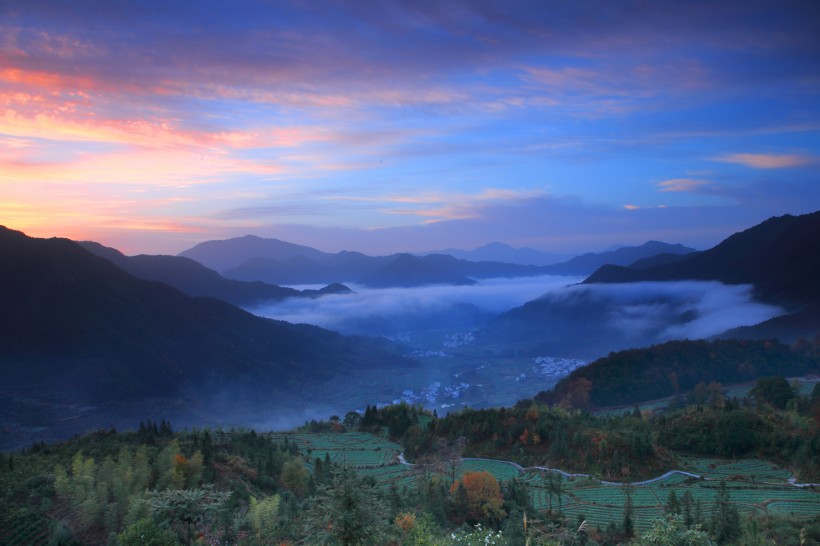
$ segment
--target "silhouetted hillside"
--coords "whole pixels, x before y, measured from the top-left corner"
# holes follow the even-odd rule
[[[120,268],[138,278],[157,281],[170,285],[190,296],[203,296],[217,298],[239,306],[252,304],[267,300],[279,300],[303,295],[300,291],[256,281],[246,282],[228,279],[192,259],[179,256],[149,255],[126,256],[115,249],[106,247],[95,242],[79,242],[79,244],[91,252],[107,259]]]
[[[661,265],[665,265],[677,262],[692,254],[693,253],[681,254],[662,253],[638,260],[628,265],[629,268],[634,269],[644,269]]]
[[[430,268],[422,269],[417,263],[399,275],[386,276],[378,272],[403,255],[369,256],[358,252],[344,251],[334,254],[277,240],[247,236],[240,238],[202,243],[180,254],[197,260],[207,266],[222,272],[228,278],[245,281],[259,281],[280,285],[290,285],[344,282],[353,282],[380,287],[393,286],[417,286],[429,284]],[[682,246],[651,241],[637,247],[623,247],[613,251],[576,257],[565,263],[545,266],[523,265],[498,261],[472,261],[445,254],[430,254],[416,258],[439,270],[438,276],[448,273],[456,284],[463,283],[465,278],[476,279],[498,277],[523,277],[545,275],[564,275],[579,276],[588,275],[603,264],[630,264],[640,259],[654,256],[659,253],[684,254],[693,250]],[[396,278],[396,284],[386,285],[387,278]],[[490,245],[490,250],[506,246],[500,244]],[[416,278],[410,278],[413,271],[420,275]]]
[[[466,250],[450,248],[429,253],[449,255],[459,259],[477,262],[498,262],[521,265],[542,266],[563,262],[573,257],[573,255],[539,251],[531,248],[516,248],[501,242],[493,242],[471,250]]]
[[[758,225],[731,236],[713,248],[684,258],[675,262],[642,269],[608,266],[604,266],[588,278],[584,283],[605,283],[643,281],[647,280],[660,281],[689,279],[700,280],[716,280],[730,284],[754,284],[756,296],[762,299],[796,307],[807,305],[820,300],[820,211],[808,215],[774,217]]]
[[[692,253],[696,250],[679,244],[670,244],[657,241],[649,241],[639,246],[621,247],[616,250],[599,253],[589,253],[577,256],[563,263],[546,266],[542,268],[545,274],[568,275],[588,275],[597,269],[607,264],[626,266],[640,260],[661,254],[683,255]]]
[[[362,283],[372,287],[408,287],[438,284],[463,285],[475,284],[475,281],[439,268],[409,254],[399,254],[392,261],[372,274],[362,279]]]
[[[336,276],[327,268],[314,260],[303,256],[293,256],[286,259],[276,259],[268,257],[260,257],[250,258],[238,266],[225,271],[226,277],[247,282],[260,281],[277,284],[319,284],[347,280]]]
[[[238,266],[252,258],[269,258],[279,260],[286,260],[297,256],[301,256],[311,259],[320,259],[328,254],[307,246],[299,245],[271,238],[263,238],[251,235],[224,240],[211,240],[196,245],[190,249],[183,251],[179,255],[193,259],[214,270],[222,272]]]
[[[0,323],[0,372],[5,391],[16,388],[56,388],[88,403],[104,404],[143,400],[153,396],[195,397],[199,400],[233,387],[246,398],[266,399],[286,393],[292,397],[300,389],[357,368],[381,366],[388,362],[408,363],[386,341],[347,337],[320,328],[260,318],[222,301],[209,298],[192,298],[165,284],[138,279],[67,239],[37,239],[0,227],[0,299],[4,307]]]
[[[521,277],[544,275],[540,267],[491,261],[470,261],[443,254],[429,254],[419,259],[439,269],[448,271],[455,274],[473,278]]]

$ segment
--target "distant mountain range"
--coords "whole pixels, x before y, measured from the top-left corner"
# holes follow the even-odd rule
[[[108,260],[118,267],[138,278],[161,282],[174,287],[190,296],[201,296],[217,298],[239,306],[248,306],[271,300],[280,300],[291,297],[314,297],[334,293],[349,293],[350,289],[340,284],[336,283],[319,290],[298,290],[265,283],[258,281],[248,282],[229,279],[189,258],[179,256],[151,255],[126,256],[117,250],[97,243],[84,241],[77,243],[94,254]]]
[[[332,254],[274,239],[264,239],[253,236],[202,243],[180,254],[215,270],[222,271],[225,277],[245,281],[260,281],[281,285],[320,284],[335,282],[352,282],[373,287],[409,287],[433,284],[470,284],[476,279],[498,277],[517,277],[547,275],[586,276],[605,264],[625,265],[661,254],[676,255],[694,252],[691,248],[652,241],[637,247],[625,247],[612,251],[575,257],[564,263],[540,266],[494,261],[472,261],[445,254],[432,254],[421,256],[402,254],[374,257],[355,252],[346,251]],[[493,248],[500,248],[498,242]]]
[[[675,260],[679,257],[695,253],[695,249],[679,244],[670,244],[657,241],[648,241],[642,245],[633,247],[626,246],[610,251],[599,253],[589,253],[574,257],[565,262],[542,268],[550,274],[563,275],[574,275],[581,276],[588,275],[604,265],[628,266],[637,262],[642,263],[653,259],[665,261]]]
[[[501,242],[493,242],[471,250],[466,250],[451,248],[436,251],[424,254],[442,254],[449,255],[455,258],[476,262],[499,262],[523,265],[545,266],[563,262],[575,256],[574,254],[564,254],[545,252],[526,247],[516,248]]]
[[[100,407],[99,423],[115,421],[112,407],[159,398],[185,408],[211,406],[218,414],[220,402],[271,404],[273,400],[298,402],[303,386],[330,380],[352,370],[382,367],[392,362],[411,367],[415,363],[401,356],[395,346],[384,340],[343,336],[320,328],[260,318],[215,298],[193,298],[166,284],[139,279],[68,239],[36,239],[0,226],[0,300],[3,304],[0,326],[0,411],[14,411],[13,400],[70,396],[70,403]]]

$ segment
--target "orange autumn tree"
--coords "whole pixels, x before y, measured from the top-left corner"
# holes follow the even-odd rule
[[[467,521],[490,523],[500,522],[507,515],[502,508],[503,500],[500,485],[494,476],[485,470],[480,472],[466,472],[461,479],[453,483],[450,489],[451,496],[454,500],[456,506],[467,513],[461,514],[455,516],[466,516]]]

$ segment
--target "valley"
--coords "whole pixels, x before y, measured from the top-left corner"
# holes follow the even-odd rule
[[[0,267],[0,289],[10,309],[0,334],[0,449],[11,453],[0,475],[8,490],[5,540],[40,544],[62,532],[96,545],[109,533],[142,524],[121,500],[131,498],[148,515],[153,497],[176,491],[246,491],[226,511],[235,523],[200,528],[214,537],[240,537],[256,526],[252,497],[282,504],[282,516],[271,532],[282,538],[309,540],[296,523],[312,520],[311,503],[342,474],[370,491],[367,502],[389,502],[393,519],[413,509],[438,531],[476,522],[520,536],[516,513],[540,514],[532,524],[542,535],[566,543],[568,526],[586,524],[596,541],[624,541],[652,531],[673,512],[720,534],[714,513],[727,507],[748,521],[787,521],[804,529],[820,517],[817,419],[820,409],[820,336],[804,337],[816,311],[816,260],[794,260],[800,250],[768,240],[815,225],[818,213],[808,217],[775,219],[733,236],[709,251],[639,256],[633,265],[606,264],[589,277],[542,274],[548,266],[507,268],[508,276],[480,276],[475,271],[496,272],[507,267],[492,262],[474,266],[444,257],[382,257],[366,282],[338,283],[346,277],[322,277],[323,284],[272,285],[259,278],[230,279],[185,257],[128,257],[95,244],[40,238],[0,229],[0,249],[8,259]],[[480,479],[498,483],[499,497],[486,517],[471,509],[456,487]],[[113,470],[150,451],[142,466],[153,470],[128,492],[114,493]],[[749,255],[774,247],[789,266],[739,269],[729,278],[716,263],[750,260]],[[726,332],[750,331],[773,321],[781,325],[779,339],[736,338]],[[33,482],[45,484],[19,508],[10,508]],[[594,264],[600,257],[584,255],[565,262]],[[635,255],[627,248],[600,254],[605,257]],[[183,541],[191,542],[181,526],[168,526]],[[276,248],[312,253],[277,241]],[[222,249],[240,264],[253,261]],[[362,259],[344,255],[314,260]],[[97,480],[93,495],[82,485]],[[271,243],[244,238],[242,245]],[[789,276],[788,287],[773,277]]]

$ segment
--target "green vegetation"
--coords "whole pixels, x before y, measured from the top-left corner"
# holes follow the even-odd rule
[[[586,408],[631,404],[638,400],[651,400],[683,394],[693,390],[701,381],[705,385],[711,382],[736,383],[753,380],[766,376],[798,375],[817,371],[820,352],[820,336],[812,344],[803,339],[793,347],[771,340],[718,340],[714,341],[694,340],[672,341],[652,347],[615,352],[573,372],[557,383],[553,390],[540,393],[535,397],[539,402],[567,407]],[[768,390],[772,387],[760,387]]]
[[[485,539],[498,544],[663,544],[798,544],[820,539],[820,493],[813,487],[797,487],[788,481],[818,481],[818,388],[807,392],[794,389],[784,404],[769,396],[753,395],[778,382],[764,380],[749,389],[747,400],[727,399],[719,385],[709,388],[705,400],[690,392],[683,399],[693,400],[656,415],[636,410],[616,415],[596,415],[578,409],[552,408],[525,401],[512,408],[458,412],[439,419],[411,406],[367,407],[364,413],[309,422],[300,430],[287,433],[260,433],[244,430],[200,430],[175,432],[167,422],[141,424],[137,432],[101,431],[54,445],[39,444],[0,459],[0,544],[165,544],[222,543],[244,545],[280,543],[335,544],[482,544]],[[733,429],[748,421],[755,433],[749,438],[726,437],[721,426],[728,416]],[[402,452],[412,464],[401,463]]]

